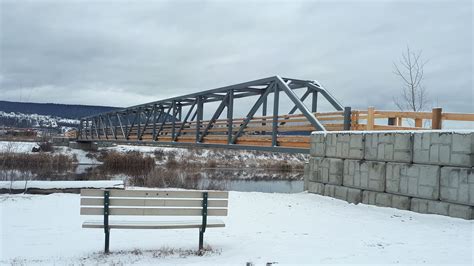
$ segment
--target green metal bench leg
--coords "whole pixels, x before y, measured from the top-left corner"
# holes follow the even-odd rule
[[[206,229],[207,223],[207,218],[208,212],[207,214],[208,200],[208,192],[203,192],[202,211],[202,225],[199,232],[199,251],[201,251],[202,253],[203,247],[203,243],[204,233]]]
[[[109,249],[110,233],[110,229],[107,229],[105,233],[105,246],[104,253],[109,253]]]
[[[110,194],[109,191],[104,191],[104,226],[105,240],[105,244],[104,253],[109,253],[109,243],[110,237],[109,218],[109,198]]]
[[[203,244],[204,232],[201,230],[200,229],[199,236],[199,250],[202,250],[203,248]]]

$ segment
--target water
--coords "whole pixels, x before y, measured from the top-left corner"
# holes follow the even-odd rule
[[[255,192],[280,193],[298,193],[303,191],[303,180],[266,180],[262,181],[244,180],[219,180],[217,184],[223,187],[222,191],[223,190],[230,191]],[[211,180],[207,179],[203,179],[202,183],[211,182]]]
[[[145,187],[156,187],[165,188],[167,187],[193,189],[211,189],[231,191],[256,192],[297,193],[303,191],[302,172],[298,171],[285,172],[267,169],[237,168],[218,168],[182,169],[178,167],[171,168],[163,167],[156,167],[149,172],[138,174],[134,173],[112,172],[96,165],[79,165],[67,171],[58,171],[52,170],[37,172],[17,170],[0,170],[0,180],[69,180],[123,180],[127,185]]]

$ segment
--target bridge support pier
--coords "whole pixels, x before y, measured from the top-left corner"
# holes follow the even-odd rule
[[[72,141],[70,142],[69,143],[69,147],[75,149],[81,149],[87,151],[97,151],[98,149],[98,145],[96,142],[88,141],[75,141],[77,142]]]

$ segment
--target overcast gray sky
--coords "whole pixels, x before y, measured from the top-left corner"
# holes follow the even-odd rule
[[[424,85],[427,89],[432,103],[448,111],[473,112],[473,1],[261,1],[256,2],[216,1],[101,1],[14,1],[0,0],[1,29],[0,34],[0,100],[128,106],[274,75],[319,81],[346,106],[365,108],[370,105],[378,108],[395,109],[391,99],[398,94],[402,83],[393,73],[393,61],[397,60],[408,45],[414,50],[422,50],[426,60]]]

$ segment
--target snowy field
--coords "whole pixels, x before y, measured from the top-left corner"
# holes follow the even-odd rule
[[[277,265],[353,263],[378,265],[395,263],[406,264],[458,264],[473,265],[473,246],[474,222],[442,216],[421,214],[393,209],[364,205],[354,205],[335,199],[307,193],[293,194],[229,192],[229,216],[225,218],[227,228],[207,229],[204,242],[216,251],[202,257],[186,254],[186,250],[196,250],[198,243],[198,230],[111,230],[111,255],[102,255],[104,236],[102,229],[81,229],[81,222],[92,217],[80,217],[79,212],[79,194],[54,194],[46,196],[28,195],[0,195],[1,232],[0,264],[39,264],[44,265],[87,264],[189,264],[218,265],[229,264],[244,265],[247,261],[259,265],[269,262],[277,262]],[[168,255],[156,251],[165,248],[183,250]]]

